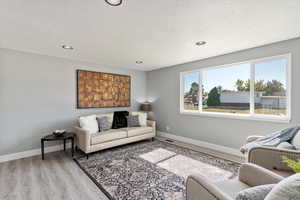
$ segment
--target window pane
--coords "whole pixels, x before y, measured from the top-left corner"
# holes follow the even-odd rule
[[[286,91],[286,69],[287,61],[284,59],[280,59],[276,60],[268,61],[255,64],[255,114],[279,115],[286,115],[287,102]]]
[[[232,66],[221,68],[214,69],[203,72],[203,111],[206,112],[234,113],[249,114],[250,110],[250,64],[241,64],[243,65]]]
[[[183,77],[184,81],[184,109],[187,110],[198,110],[199,94],[199,72],[192,72],[194,73],[189,73],[184,75]]]

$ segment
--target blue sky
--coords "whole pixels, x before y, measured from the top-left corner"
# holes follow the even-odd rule
[[[250,64],[241,64],[243,65],[230,66],[223,68],[216,69],[212,69],[203,72],[203,79],[204,91],[209,92],[213,87],[221,85],[223,89],[236,90],[235,83],[238,78],[245,81],[250,78]],[[277,60],[269,61],[256,64],[255,69],[255,74],[256,80],[263,80],[266,82],[275,79],[286,85],[285,78],[285,72],[286,60],[282,59]],[[198,82],[199,73],[185,74],[185,92],[189,91],[191,83]]]

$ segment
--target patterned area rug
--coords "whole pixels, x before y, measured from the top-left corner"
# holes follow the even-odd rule
[[[110,199],[119,200],[139,200],[144,199],[185,200],[185,181],[188,175],[192,173],[197,173],[207,177],[213,181],[217,181],[231,179],[236,176],[240,165],[237,163],[214,157],[207,154],[198,152],[174,145],[168,143],[154,140],[156,141],[145,141],[126,145],[98,152],[91,155],[88,160],[84,157],[74,159],[84,171]]]

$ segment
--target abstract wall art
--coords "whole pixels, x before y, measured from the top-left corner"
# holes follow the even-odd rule
[[[96,108],[119,107],[130,107],[131,77],[127,75],[112,74],[100,72],[96,72],[83,70],[77,70],[77,108]]]

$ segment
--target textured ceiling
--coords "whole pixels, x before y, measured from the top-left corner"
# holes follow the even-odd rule
[[[300,1],[296,0],[162,0],[124,0],[124,4],[119,7],[110,7],[102,0],[0,0],[0,47],[89,62],[108,66],[142,70],[146,71],[201,59],[284,40],[300,36],[300,28],[299,24],[300,14]],[[62,44],[73,45],[74,51],[68,51],[61,48]],[[208,43],[204,46],[196,46],[195,42],[204,40]],[[137,65],[136,60],[143,60],[143,64]]]

